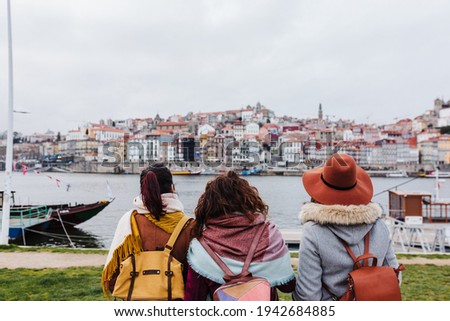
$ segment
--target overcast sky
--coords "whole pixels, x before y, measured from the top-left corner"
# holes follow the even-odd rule
[[[320,102],[325,114],[334,119],[354,119],[359,122],[390,123],[399,118],[412,118],[431,108],[435,98],[450,99],[450,1],[369,1],[275,0],[271,1],[143,0],[11,0],[13,24],[14,86],[15,108],[29,110],[31,114],[15,114],[14,129],[28,134],[50,130],[65,133],[83,123],[103,119],[117,119],[185,114],[189,111],[218,111],[240,108],[260,102],[278,115],[305,117],[316,115]],[[6,130],[7,106],[7,63],[6,0],[2,0],[0,7],[0,130]]]

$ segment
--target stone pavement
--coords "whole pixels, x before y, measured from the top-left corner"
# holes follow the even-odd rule
[[[106,254],[63,253],[43,252],[0,252],[0,268],[7,268],[11,269],[20,268],[33,268],[37,269],[48,268],[64,268],[78,266],[96,266],[100,267],[104,265],[106,260]],[[399,262],[405,264],[430,264],[443,266],[444,265],[450,265],[450,254],[448,259],[428,259],[423,257],[419,257],[408,259],[399,259]],[[291,261],[293,265],[297,265],[297,259],[293,258]]]
[[[38,269],[47,268],[63,268],[77,266],[103,266],[106,259],[106,255],[100,254],[66,253],[38,252],[0,252],[0,268],[8,268],[12,269],[19,268],[34,268]]]

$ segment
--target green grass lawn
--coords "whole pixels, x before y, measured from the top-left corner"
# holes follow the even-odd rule
[[[51,268],[41,269],[0,269],[0,301],[95,301],[106,300],[103,296],[101,285],[101,267],[79,267],[60,269]],[[408,264],[403,274],[402,291],[403,299],[409,301],[450,301],[450,266],[439,266],[431,264],[422,265]],[[427,256],[427,258],[444,259],[450,259],[450,257],[445,255]],[[291,300],[290,294],[280,294],[280,300]],[[398,255],[403,258],[412,257],[414,255]],[[9,246],[0,250],[1,251],[10,251]]]
[[[102,268],[88,267],[53,269],[0,269],[0,300],[5,301],[93,301],[105,300],[101,288],[101,274]],[[413,301],[450,301],[450,266],[422,265],[407,265],[403,275],[402,292],[404,300]],[[280,300],[291,300],[290,295],[281,293]]]
[[[101,286],[101,278],[102,268],[88,267],[76,267],[78,268],[55,269],[0,269],[0,300],[5,301],[94,301],[103,300],[103,296]]]
[[[401,293],[402,291],[402,299],[406,301],[450,301],[450,266],[440,266],[428,264],[424,265],[410,264],[412,265],[405,265],[406,269],[403,273],[402,278]],[[289,294],[280,293],[280,300],[292,300]]]

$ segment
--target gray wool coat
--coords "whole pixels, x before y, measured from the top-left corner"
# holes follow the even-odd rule
[[[374,254],[378,259],[378,265],[398,267],[398,262],[392,248],[389,231],[386,225],[380,218],[382,211],[379,205],[371,202],[367,205],[325,205],[314,203],[307,203],[301,207],[300,219],[303,224],[303,232],[299,250],[298,273],[295,290],[292,295],[294,300],[309,301],[319,301],[332,300],[332,293],[339,297],[345,292],[348,273],[353,270],[353,261],[342,244],[335,235],[337,235],[347,243],[356,256],[363,254],[364,250],[364,236],[370,230],[370,247],[369,252]],[[323,283],[327,286],[330,292],[324,288]]]

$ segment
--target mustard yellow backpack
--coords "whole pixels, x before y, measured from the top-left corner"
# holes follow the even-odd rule
[[[179,222],[164,248],[164,251],[143,251],[139,253],[131,255],[120,264],[120,272],[116,281],[113,293],[114,297],[126,300],[183,300],[184,294],[183,265],[177,259],[172,256],[171,252],[176,241],[183,228],[190,218],[185,215]]]

